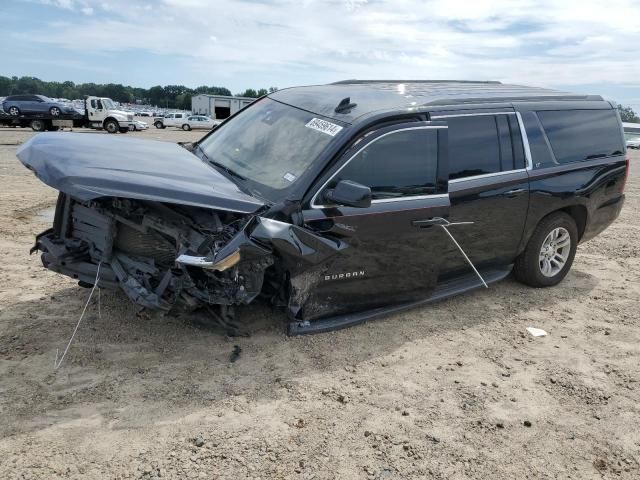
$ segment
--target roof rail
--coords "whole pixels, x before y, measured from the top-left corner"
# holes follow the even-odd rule
[[[331,85],[348,84],[357,84],[380,83],[435,83],[433,84],[442,83],[461,83],[484,84],[500,84],[503,82],[497,81],[492,81],[482,80],[478,81],[472,80],[406,80],[367,80],[349,79],[347,80],[343,80],[330,83]]]

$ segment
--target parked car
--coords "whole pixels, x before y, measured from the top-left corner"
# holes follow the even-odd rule
[[[67,105],[57,102],[42,95],[12,95],[5,98],[2,104],[2,109],[12,116],[17,116],[25,114],[49,114],[53,116],[58,116],[62,114],[68,114],[76,112],[71,105]]]
[[[149,128],[148,123],[137,120],[133,120],[132,126],[132,130],[137,131],[145,130]]]
[[[550,287],[560,282],[570,270],[578,244],[596,236],[616,219],[623,205],[628,166],[618,111],[600,96],[567,94],[555,91],[489,82],[400,81],[347,81],[329,85],[283,89],[259,99],[195,143],[183,147],[162,142],[81,134],[34,136],[17,151],[18,158],[46,184],[61,191],[52,228],[37,235],[34,250],[41,250],[44,267],[79,280],[82,286],[119,287],[139,306],[165,311],[204,308],[234,333],[233,306],[252,303],[260,295],[287,311],[289,334],[320,332],[346,326],[495,283],[512,272],[517,280],[533,287]]]
[[[635,137],[637,138],[631,138],[626,140],[626,147],[630,149],[640,149],[640,137]]]
[[[192,129],[211,129],[217,126],[223,122],[219,120],[214,120],[206,116],[197,115],[187,117],[183,124],[181,126],[182,130],[188,131]]]
[[[186,120],[192,114],[183,112],[174,112],[170,113],[166,113],[163,117],[154,117],[154,125],[159,129],[165,128],[171,126],[182,128],[182,127]]]

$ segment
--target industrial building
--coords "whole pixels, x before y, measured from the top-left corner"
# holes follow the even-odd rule
[[[200,94],[192,97],[192,113],[200,115],[205,115],[215,119],[224,119],[232,115],[241,109],[253,102],[256,98],[246,97],[227,96],[204,94]]]

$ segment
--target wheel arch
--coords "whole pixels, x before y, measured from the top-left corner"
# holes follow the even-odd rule
[[[102,123],[103,129],[107,122],[112,120],[116,122],[119,126],[120,125],[119,121],[114,117],[112,116],[108,116],[110,117],[105,118]]]
[[[577,228],[578,232],[578,241],[581,240],[586,228],[588,216],[588,212],[587,208],[583,205],[572,205],[560,209],[550,213],[549,215],[558,212],[565,212],[573,218],[576,223]]]

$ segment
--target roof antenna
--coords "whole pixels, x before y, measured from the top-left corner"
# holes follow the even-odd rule
[[[350,97],[346,97],[340,101],[338,105],[335,109],[334,111],[337,113],[349,113],[351,109],[357,106],[356,102],[351,104]]]

